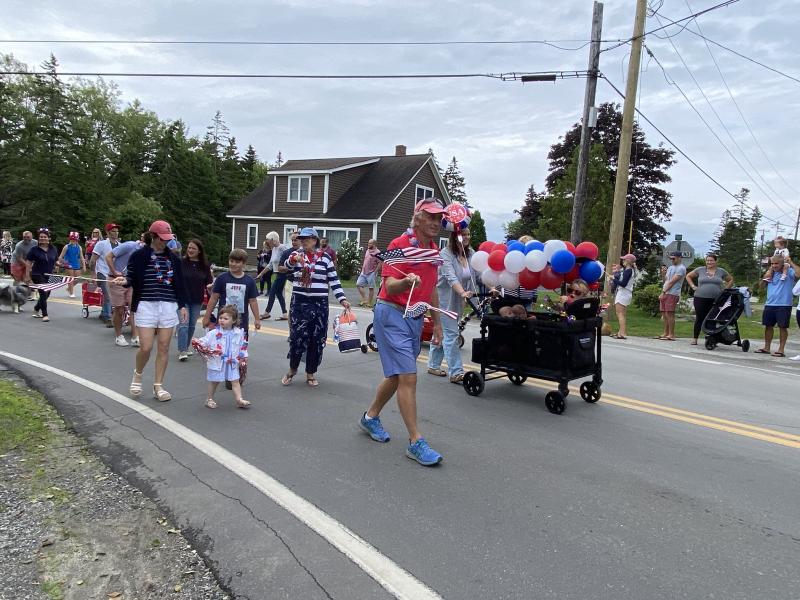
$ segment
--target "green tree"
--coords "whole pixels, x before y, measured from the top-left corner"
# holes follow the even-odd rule
[[[108,220],[119,225],[126,238],[137,239],[140,233],[146,231],[151,223],[155,220],[162,219],[164,215],[161,205],[151,198],[144,197],[139,193],[134,191],[126,201],[116,206],[110,211]]]
[[[531,184],[527,191],[522,207],[514,212],[519,215],[519,218],[503,225],[507,239],[517,239],[524,235],[528,235],[533,236],[535,231],[539,225],[542,201],[545,197],[544,193],[537,193]]]
[[[468,208],[472,208],[465,193],[465,181],[458,165],[456,157],[454,156],[442,176],[447,191],[451,201],[458,202],[465,205]]]
[[[756,279],[759,274],[759,268],[756,251],[756,233],[761,214],[758,207],[751,210],[747,205],[749,194],[748,188],[742,188],[736,196],[737,202],[732,211],[726,211],[728,215],[718,239],[718,252],[728,265],[735,278],[746,281]]]
[[[487,240],[487,236],[485,222],[479,210],[475,210],[473,213],[469,228],[470,232],[470,244],[472,248],[477,250],[480,244]]]

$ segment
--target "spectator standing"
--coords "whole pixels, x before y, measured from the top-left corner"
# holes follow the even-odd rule
[[[774,254],[770,260],[771,281],[766,283],[767,291],[767,296],[762,317],[762,323],[765,327],[764,338],[764,346],[755,352],[769,355],[774,335],[774,327],[777,326],[779,330],[779,346],[777,351],[771,353],[773,357],[785,357],[785,346],[788,339],[788,330],[791,317],[791,312],[793,301],[793,288],[796,275],[794,270],[791,266],[784,272],[783,267],[785,263],[785,257],[779,254]]]
[[[675,313],[680,297],[682,284],[687,272],[686,268],[682,263],[682,254],[679,252],[671,252],[670,257],[671,264],[666,270],[662,292],[659,298],[660,309],[664,323],[664,333],[655,339],[671,341],[675,341]]]
[[[89,267],[95,271],[95,276],[98,280],[98,284],[103,293],[104,299],[101,311],[100,317],[106,324],[106,326],[110,328],[114,326],[112,320],[112,305],[109,288],[107,282],[110,275],[110,268],[105,259],[108,253],[119,245],[119,226],[113,223],[109,223],[104,227],[108,238],[96,242],[93,248]]]
[[[331,258],[320,246],[320,240],[317,231],[311,227],[304,227],[298,235],[302,248],[292,252],[286,261],[285,265],[293,277],[293,284],[289,330],[289,370],[282,380],[282,385],[290,385],[298,370],[301,361],[305,355],[306,382],[311,388],[319,385],[315,375],[322,360],[323,352],[326,342],[329,311],[329,289],[344,308],[350,308]]]
[[[686,276],[687,283],[694,292],[694,300],[695,318],[692,345],[697,345],[703,322],[711,309],[717,297],[721,294],[723,289],[729,289],[733,283],[733,278],[727,271],[717,265],[718,255],[712,252],[706,255],[705,266],[696,268]]]
[[[133,346],[140,347],[140,341],[136,331],[135,315],[131,308],[133,288],[119,285],[110,285],[109,294],[112,307],[112,321],[115,331],[115,345],[122,347]],[[140,241],[127,241],[119,244],[104,257],[109,269],[111,278],[126,277],[128,264],[133,253],[146,245],[150,245],[152,241],[152,234],[148,233],[142,234]],[[130,311],[131,341],[130,345],[122,333],[123,324],[126,311]]]
[[[11,262],[15,246],[10,231],[2,231],[2,240],[0,240],[0,262],[2,262],[2,266],[3,274],[7,276],[11,274]]]
[[[85,248],[85,259],[87,263],[91,261],[93,250],[96,243],[103,239],[101,229],[95,228],[92,232],[90,237],[87,240]]]
[[[337,254],[335,250],[329,245],[328,239],[323,237],[319,240],[320,246],[323,252],[328,255],[335,268],[337,259]]]
[[[359,420],[360,427],[376,442],[389,442],[390,436],[380,422],[380,412],[396,393],[399,409],[408,432],[409,440],[405,455],[426,466],[434,466],[443,460],[442,455],[432,449],[418,430],[416,393],[417,375],[417,358],[420,351],[423,316],[404,318],[405,308],[409,302],[426,302],[437,307],[439,302],[436,286],[438,279],[438,259],[416,262],[401,262],[383,266],[382,275],[383,281],[376,305],[373,322],[384,378],[378,386],[373,402]],[[410,229],[391,242],[386,250],[416,248],[433,251],[438,256],[438,245],[435,240],[439,235],[444,207],[438,199],[428,198],[419,201],[415,206]],[[431,311],[434,325],[432,343],[437,345],[442,338],[442,327],[438,312]]]
[[[76,230],[69,233],[69,242],[63,247],[57,263],[63,270],[65,275],[73,277],[77,277],[81,275],[86,268],[85,258],[81,247],[79,243],[80,235]],[[74,290],[75,282],[73,281],[67,285],[68,294],[70,298],[75,298]]]
[[[272,249],[269,243],[268,236],[262,243],[262,247],[257,256],[257,270],[258,274],[256,278],[258,282],[259,292],[261,294],[268,295],[273,275],[272,270],[267,268],[270,262],[270,258],[272,253]]]
[[[54,273],[58,252],[51,244],[50,232],[46,227],[38,230],[38,244],[30,248],[26,260],[27,270],[25,279],[36,284],[44,284],[48,282],[49,275]],[[49,291],[38,290],[38,300],[34,307],[32,317],[41,318],[43,322],[49,322],[47,302],[50,295]]]
[[[269,298],[265,313],[268,318],[277,297],[283,314],[275,320],[279,321],[285,321],[290,318],[286,309],[287,304],[284,292],[285,284],[288,278],[289,269],[284,265],[292,253],[301,249],[301,245],[297,232],[293,232],[290,237],[291,242],[289,246],[282,244],[279,246],[282,250],[275,268],[275,276],[269,291]]]
[[[632,300],[635,283],[638,273],[636,266],[636,256],[630,253],[621,257],[622,265],[622,269],[616,269],[613,275],[612,282],[612,287],[615,291],[614,302],[619,325],[618,333],[611,336],[616,339],[627,339],[627,308],[630,304]]]
[[[192,239],[187,243],[185,255],[182,259],[182,268],[187,297],[187,307],[188,319],[178,325],[178,341],[179,361],[184,362],[193,353],[190,344],[195,332],[196,324],[206,292],[214,281],[202,242],[198,239]],[[238,322],[239,316],[237,311],[236,319]]]
[[[360,307],[372,307],[379,262],[377,255],[380,251],[378,247],[376,239],[369,239],[365,252],[361,271],[357,279],[356,285],[361,298]],[[368,298],[365,292],[365,288],[368,288]]]
[[[27,257],[31,249],[36,246],[38,242],[34,240],[32,232],[27,230],[22,233],[22,238],[16,245],[12,254],[11,267],[11,273],[12,277],[16,283],[28,280],[27,275]]]
[[[273,231],[268,233],[265,240],[269,247],[269,254],[266,265],[256,278],[261,279],[263,275],[269,274],[269,281],[268,292],[271,292],[272,280],[273,275],[276,274],[280,263],[280,258],[283,252],[289,247],[280,243],[280,238],[277,232]],[[267,308],[261,318],[268,319],[271,317],[270,313],[275,300],[274,295],[270,294],[270,298]],[[285,303],[285,299],[278,299],[282,309],[282,316],[279,320],[286,320],[287,317]]]

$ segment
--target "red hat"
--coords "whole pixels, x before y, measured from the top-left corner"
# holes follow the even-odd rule
[[[439,199],[431,197],[420,200],[415,206],[414,210],[414,214],[421,212],[426,212],[434,214],[446,213],[446,210]]]
[[[152,223],[149,229],[149,232],[157,236],[164,241],[168,241],[174,239],[170,224],[168,222],[161,220],[157,220]]]
[[[111,231],[113,229],[119,229],[119,227],[117,224],[113,223],[110,223],[105,225],[105,230],[107,233]]]

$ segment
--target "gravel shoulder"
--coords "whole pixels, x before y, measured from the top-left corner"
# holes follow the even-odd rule
[[[46,399],[8,371],[0,371],[0,565],[0,600],[99,599],[128,599],[186,598],[209,600],[222,600],[230,597],[219,585],[214,575],[183,534],[156,505],[100,461],[81,438],[72,433]]]

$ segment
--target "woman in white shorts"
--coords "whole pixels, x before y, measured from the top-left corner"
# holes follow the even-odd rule
[[[128,264],[127,276],[114,279],[113,284],[129,286],[133,289],[131,304],[139,334],[140,346],[136,356],[136,365],[129,391],[134,398],[142,395],[142,373],[149,359],[154,343],[157,347],[153,393],[155,399],[163,402],[171,399],[171,395],[162,386],[167,367],[170,346],[176,324],[187,321],[186,296],[180,258],[167,248],[167,242],[174,239],[169,222],[156,221],[149,227],[150,242],[132,254]]]
[[[627,254],[621,257],[622,263],[622,268],[616,270],[613,276],[612,287],[616,290],[614,301],[619,324],[619,329],[617,334],[611,336],[616,339],[627,339],[626,320],[627,307],[631,304],[634,285],[637,273],[636,264],[636,257],[632,254]]]

